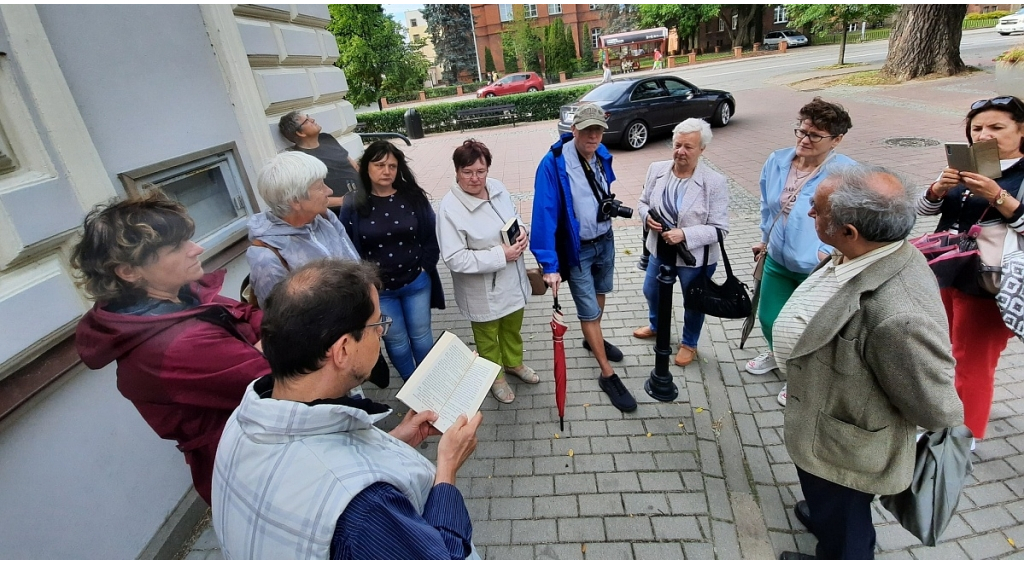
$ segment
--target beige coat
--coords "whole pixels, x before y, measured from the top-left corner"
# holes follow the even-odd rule
[[[914,469],[916,425],[932,430],[963,424],[963,409],[953,384],[954,367],[946,318],[935,278],[919,251],[905,243],[899,250],[883,258],[849,281],[812,318],[787,363],[788,399],[785,411],[785,445],[795,465],[813,475],[866,493],[895,494],[909,487]]]
[[[708,263],[715,264],[719,260],[720,252],[717,242],[717,227],[727,234],[729,228],[728,211],[728,187],[725,177],[711,169],[700,160],[684,194],[677,217],[671,218],[677,226],[683,229],[686,247],[694,256],[699,267],[703,264],[705,245],[712,245]],[[638,207],[639,217],[645,222],[649,211],[652,207],[661,213],[662,196],[670,178],[673,160],[652,163],[648,170]],[[657,240],[661,234],[650,232],[645,245],[652,254],[657,254]],[[677,266],[686,266],[682,259],[677,257]]]

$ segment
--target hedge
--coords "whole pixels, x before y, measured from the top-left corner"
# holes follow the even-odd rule
[[[972,13],[966,15],[965,20],[979,20],[998,19],[1009,15],[1014,12],[1008,11],[993,11],[986,13]]]
[[[408,92],[404,93],[398,93],[385,96],[389,103],[398,103],[411,101],[419,99],[419,92]]]
[[[517,122],[542,121],[558,118],[560,107],[576,101],[592,89],[595,85],[583,85],[574,87],[539,92],[463,101],[422,105],[415,108],[420,115],[425,132],[434,133],[459,130],[463,128],[455,120],[458,110],[510,104],[515,104],[518,113]],[[380,111],[357,114],[362,132],[405,132],[404,115],[408,108],[398,108]],[[464,124],[464,128],[469,129],[493,126],[503,122],[496,119],[471,122]]]
[[[434,98],[455,96],[457,93],[457,88],[454,86],[450,86],[446,87],[434,87],[425,89],[425,94],[428,99]]]

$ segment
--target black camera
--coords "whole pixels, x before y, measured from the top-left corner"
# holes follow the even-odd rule
[[[599,201],[597,221],[600,222],[609,220],[614,217],[628,218],[632,218],[634,211],[633,209],[622,205],[622,201],[614,199],[614,194]]]

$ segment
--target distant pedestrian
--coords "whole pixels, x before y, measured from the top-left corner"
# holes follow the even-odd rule
[[[603,70],[604,68],[602,83],[603,84],[611,81],[612,73],[611,69],[608,63],[606,61],[603,65]]]
[[[653,55],[654,64],[653,65],[652,70],[657,69],[662,69],[662,59],[663,57],[660,49],[656,48]]]

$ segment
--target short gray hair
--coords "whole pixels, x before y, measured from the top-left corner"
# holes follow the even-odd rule
[[[328,171],[326,165],[317,158],[298,151],[285,151],[273,157],[259,172],[257,180],[257,188],[261,196],[270,208],[271,212],[281,218],[291,212],[291,203],[309,198],[309,188],[316,182],[325,178]]]
[[[706,148],[712,140],[713,136],[710,126],[707,122],[702,119],[696,118],[688,118],[677,125],[673,130],[673,141],[676,135],[700,132],[700,143],[702,149]]]
[[[280,134],[294,144],[297,140],[297,133],[300,128],[300,122],[299,117],[303,114],[299,111],[292,111],[281,117],[278,125]]]
[[[865,240],[876,243],[890,243],[906,239],[914,227],[916,219],[916,204],[908,189],[909,183],[901,174],[883,167],[860,164],[829,169],[827,180],[832,179],[838,183],[829,198],[831,223],[826,227],[826,233],[834,234],[837,229],[849,224],[856,228]],[[881,175],[890,177],[898,187],[897,193],[872,188]]]

